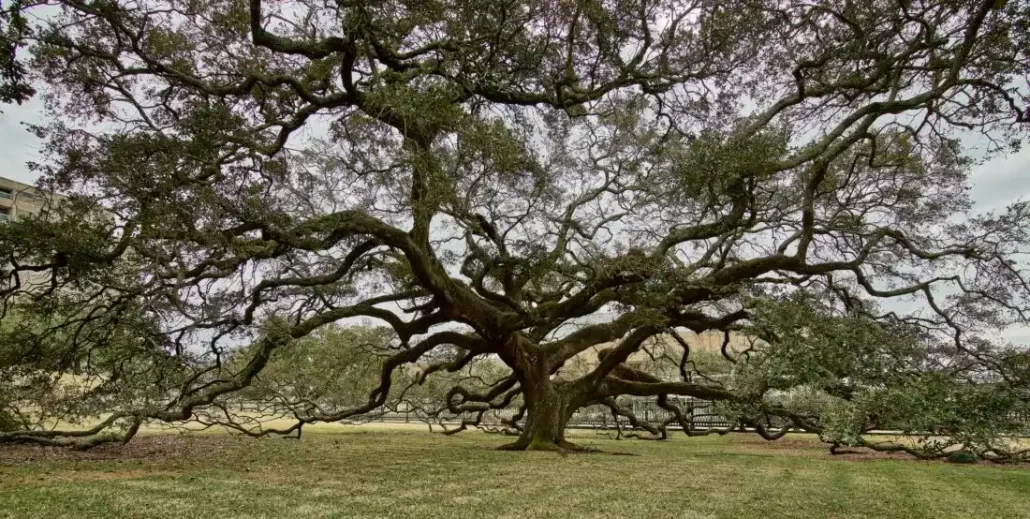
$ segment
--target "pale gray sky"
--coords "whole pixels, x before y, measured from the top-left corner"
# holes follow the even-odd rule
[[[24,127],[23,122],[34,123],[38,124],[42,117],[42,103],[37,97],[23,105],[0,105],[0,138],[0,157],[2,157],[0,176],[27,183],[34,183],[37,176],[28,170],[25,162],[32,161],[38,161],[39,141]]]

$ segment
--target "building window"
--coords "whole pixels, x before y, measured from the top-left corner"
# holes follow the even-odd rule
[[[0,188],[0,199],[11,199],[13,198],[11,190],[6,188]]]
[[[10,209],[6,207],[0,207],[0,222],[7,221],[10,219]]]

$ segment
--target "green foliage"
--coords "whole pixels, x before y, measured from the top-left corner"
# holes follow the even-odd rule
[[[100,211],[97,200],[85,197],[64,200],[37,215],[25,215],[0,227],[0,256],[17,258],[23,263],[48,265],[45,269],[18,272],[17,280],[4,269],[0,289],[6,290],[0,306],[0,414],[18,417],[18,429],[40,430],[53,427],[55,423],[80,423],[95,420],[98,415],[130,405],[146,408],[166,398],[168,390],[183,382],[184,368],[193,360],[170,350],[160,328],[157,305],[146,306],[131,294],[138,288],[140,262],[128,259],[109,263],[105,258],[116,245],[113,216]]]
[[[951,446],[960,445],[978,452],[1006,449],[1010,438],[1028,433],[1025,421],[1030,405],[1016,379],[956,377],[953,366],[971,362],[963,353],[937,348],[920,330],[852,315],[836,315],[821,308],[818,302],[801,294],[780,301],[768,300],[757,303],[753,331],[769,341],[734,372],[733,384],[745,394],[752,394],[751,410],[736,410],[744,416],[761,416],[763,406],[777,405],[818,422],[822,440],[842,445],[864,445],[864,437],[870,430],[890,430],[916,440],[909,448],[920,455],[931,457],[942,453]]]
[[[861,387],[877,386],[920,369],[926,354],[925,339],[920,330],[914,327],[877,321],[858,315],[835,315],[821,308],[816,300],[800,293],[784,301],[757,301],[753,318],[754,334],[767,339],[771,347],[762,349],[743,371],[758,370],[765,387],[784,390],[800,386],[811,386],[838,396],[844,396]]]
[[[693,198],[717,197],[725,195],[735,183],[746,177],[767,174],[788,151],[789,131],[770,129],[754,135],[743,136],[735,132],[727,134],[715,133],[705,133],[684,146],[676,171],[686,196]]]
[[[974,464],[978,462],[979,458],[975,453],[964,450],[950,452],[946,459],[951,463],[964,464]]]
[[[428,365],[413,366],[398,374],[396,387],[387,406],[393,409],[413,412],[416,417],[431,422],[441,419],[460,420],[450,409],[448,398],[454,388],[461,387],[473,394],[486,391],[495,383],[512,374],[511,370],[502,363],[489,359],[478,359],[459,369],[451,368],[436,371],[428,376],[424,376]],[[436,358],[432,359],[432,363],[452,363],[464,356],[460,351],[443,352]],[[515,399],[511,406],[515,408],[522,399]],[[558,374],[559,379],[564,375]]]
[[[369,398],[369,392],[378,385],[383,363],[394,335],[386,329],[356,326],[346,327],[333,325],[325,327],[303,338],[275,350],[263,370],[250,386],[236,396],[244,402],[267,402],[286,410],[304,415],[315,411],[332,412],[365,404]],[[237,370],[250,361],[250,350],[243,349],[234,353],[231,370]]]
[[[866,428],[866,417],[862,413],[860,407],[851,402],[843,401],[826,407],[820,416],[823,429],[819,438],[825,442],[849,446],[859,445],[862,441],[862,436]]]
[[[19,428],[19,424],[5,407],[7,407],[0,401],[0,432],[6,432],[15,430]]]
[[[18,60],[18,53],[31,31],[24,12],[25,5],[23,1],[15,0],[0,6],[0,103],[10,103],[15,102],[19,104],[28,100],[34,95],[36,90],[32,86],[29,74],[24,64]]]
[[[183,381],[186,358],[172,355],[165,349],[150,317],[137,308],[126,306],[104,313],[95,307],[85,307],[81,313],[42,317],[23,308],[9,309],[0,326],[0,414],[20,416],[19,428],[40,429],[59,421],[66,423],[79,423],[91,421],[108,410],[128,405],[151,406],[165,398],[168,391]],[[53,327],[54,322],[68,323],[63,327]]]
[[[868,391],[859,402],[865,414],[871,418],[871,425],[884,429],[900,430],[907,434],[942,437],[946,440],[929,440],[925,449],[934,450],[948,444],[962,445],[982,452],[1003,445],[1007,438],[1024,435],[1029,431],[1024,420],[1030,410],[1030,404],[1004,385],[999,383],[975,384],[947,377],[939,373],[928,373],[882,389]]]

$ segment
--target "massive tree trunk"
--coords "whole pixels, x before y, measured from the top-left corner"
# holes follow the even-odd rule
[[[501,448],[508,450],[548,450],[552,451],[574,449],[574,445],[565,440],[565,427],[572,414],[581,404],[577,392],[571,384],[551,380],[551,375],[546,363],[531,357],[525,360],[533,360],[537,362],[521,362],[517,372],[526,404],[526,420],[518,440]]]
[[[564,434],[566,423],[571,413],[567,412],[568,404],[568,397],[560,387],[550,381],[544,381],[532,389],[526,388],[524,395],[527,401],[527,416],[524,428],[517,443],[524,444],[524,448],[528,450],[555,450],[569,446],[564,439]]]

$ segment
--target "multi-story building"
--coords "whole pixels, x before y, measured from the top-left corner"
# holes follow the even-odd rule
[[[33,186],[0,176],[0,226],[5,222],[31,215],[42,213],[64,198],[62,196],[44,192]],[[21,286],[25,288],[46,285],[48,279],[47,274],[38,272],[23,272],[20,277]],[[9,264],[0,261],[0,289],[13,281],[7,272]]]
[[[49,207],[51,203],[62,197],[45,193],[33,186],[5,178],[0,177],[0,222],[15,219],[28,214],[37,214]]]

